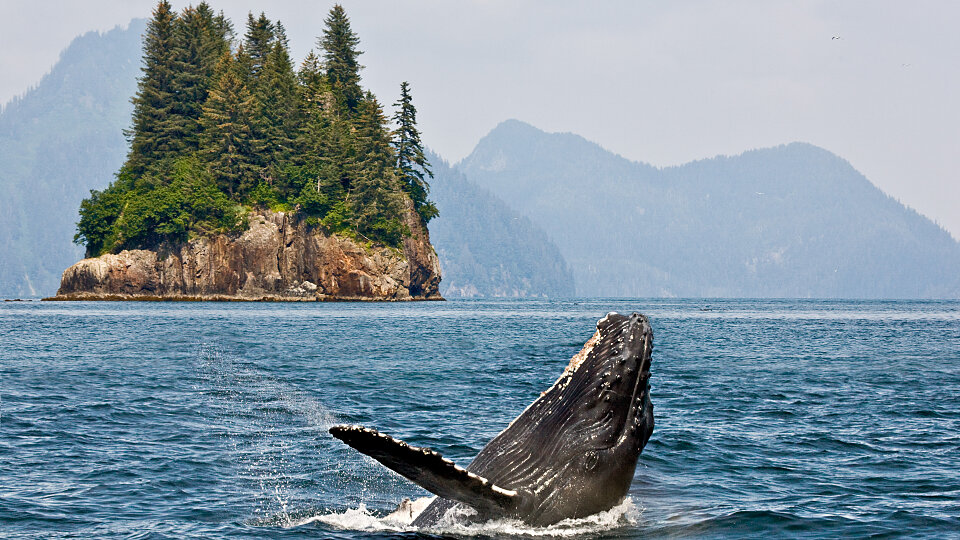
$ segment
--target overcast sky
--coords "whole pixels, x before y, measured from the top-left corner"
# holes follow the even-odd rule
[[[639,1],[595,2],[490,0],[348,1],[343,2],[361,42],[364,83],[387,105],[396,100],[400,81],[410,81],[425,141],[452,163],[467,155],[480,138],[503,119],[518,118],[545,130],[574,132],[630,159],[661,166],[795,141],[812,142],[844,157],[880,188],[940,223],[960,239],[960,83],[960,2],[950,1]],[[156,2],[150,0],[0,0],[0,102],[4,103],[37,82],[74,37],[88,30],[107,30],[137,17],[148,17]],[[211,0],[212,7],[224,10],[242,34],[247,11],[265,9],[269,18],[285,23],[297,62],[313,47],[331,3],[312,0]],[[189,2],[174,0],[174,8],[182,9]]]

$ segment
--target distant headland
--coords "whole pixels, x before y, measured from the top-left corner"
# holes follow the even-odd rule
[[[359,42],[341,5],[332,7],[318,42],[321,53],[311,52],[297,69],[292,65],[283,24],[249,14],[243,38],[236,39],[232,23],[204,2],[176,14],[166,0],[159,2],[144,34],[142,74],[138,81],[131,126],[125,133],[131,148],[113,183],[82,201],[75,242],[86,247],[86,258],[64,271],[56,300],[439,300],[440,267],[426,225],[439,212],[428,196],[431,171],[422,146],[409,85],[402,82],[394,116],[389,121],[374,94],[360,87]]]

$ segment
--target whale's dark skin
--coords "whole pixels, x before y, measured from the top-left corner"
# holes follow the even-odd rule
[[[597,323],[597,332],[574,357],[560,378],[494,439],[487,444],[465,470],[431,450],[414,447],[370,429],[354,426],[334,426],[329,432],[438,496],[412,523],[422,528],[435,524],[455,505],[464,505],[475,510],[474,520],[513,518],[535,526],[547,526],[565,519],[583,517],[610,509],[621,502],[629,490],[639,456],[654,428],[653,407],[648,393],[653,334],[646,317],[635,313],[629,316],[611,313]]]

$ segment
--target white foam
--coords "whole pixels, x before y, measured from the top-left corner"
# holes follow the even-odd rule
[[[501,537],[506,536],[541,537],[557,537],[562,538],[593,534],[625,526],[637,524],[640,512],[629,497],[608,511],[577,519],[568,519],[547,527],[534,527],[517,520],[507,519],[482,522],[471,522],[469,518],[473,511],[459,506],[453,508],[435,525],[421,531],[441,535]],[[324,514],[290,522],[289,526],[301,526],[314,523],[321,523],[338,529],[368,532],[417,532],[418,528],[412,526],[412,519],[416,514],[394,512],[380,518],[361,504],[355,509],[348,509],[341,513]],[[418,506],[432,498],[425,498],[412,502]]]
[[[406,525],[410,525],[431,502],[436,499],[436,496],[429,496],[416,499],[412,501],[408,498],[403,499],[396,510],[384,518],[384,520],[400,523]]]
[[[398,522],[379,517],[368,510],[362,502],[356,509],[348,509],[342,513],[323,514],[289,522],[289,527],[297,527],[314,523],[322,523],[341,530],[351,530],[369,532],[400,532],[412,530],[409,526]]]

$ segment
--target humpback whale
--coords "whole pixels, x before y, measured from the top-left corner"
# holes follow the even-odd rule
[[[502,518],[518,519],[533,526],[551,525],[565,519],[584,517],[612,508],[624,499],[632,482],[638,458],[653,430],[654,422],[649,383],[653,334],[646,316],[635,313],[629,316],[611,313],[598,322],[596,332],[570,362],[559,379],[482,449],[465,469],[430,449],[412,446],[372,429],[351,425],[335,425],[328,430],[335,437],[438,496],[413,520],[413,526],[426,527],[435,524],[456,505],[473,509],[472,519],[479,521]]]

